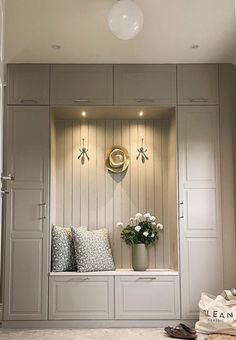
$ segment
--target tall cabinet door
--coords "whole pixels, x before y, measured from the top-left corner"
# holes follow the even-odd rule
[[[220,294],[223,285],[222,280],[222,256],[221,217],[220,212],[221,208],[220,197],[219,166],[219,115],[217,106],[207,107],[208,106],[196,107],[187,106],[185,107],[179,107],[178,114],[179,152],[179,199],[180,253],[181,275],[182,318],[187,319],[197,319],[199,310],[198,303],[202,292],[207,292],[211,294]]]
[[[9,196],[7,194],[6,209],[5,248],[5,276],[4,299],[4,320],[44,320],[47,316],[47,274],[48,222],[48,198],[49,135],[49,107],[8,107],[7,118],[7,135],[6,139],[7,147],[7,172],[14,174],[14,180],[8,183]]]

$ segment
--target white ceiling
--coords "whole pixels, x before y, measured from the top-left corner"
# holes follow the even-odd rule
[[[144,15],[144,27],[142,32],[132,40],[122,41],[113,36],[108,28],[106,19],[109,9],[118,0],[6,0],[5,62],[32,62],[55,63],[173,63],[232,62],[236,56],[235,0],[134,0],[142,8]],[[51,48],[52,43],[61,45],[61,49],[55,50]],[[192,44],[201,45],[198,49],[191,49]]]

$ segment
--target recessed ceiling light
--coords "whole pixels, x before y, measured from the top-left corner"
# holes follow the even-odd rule
[[[61,45],[56,44],[52,44],[54,45],[51,45],[51,48],[55,50],[59,50],[61,47]]]
[[[82,116],[86,116],[86,112],[84,110],[81,114]]]
[[[198,44],[194,44],[190,46],[192,49],[198,49],[200,46]]]
[[[141,110],[139,113],[139,116],[143,116],[143,112]]]

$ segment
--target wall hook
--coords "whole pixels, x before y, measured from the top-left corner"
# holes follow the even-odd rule
[[[141,147],[137,149],[138,153],[138,156],[135,158],[138,160],[140,156],[143,162],[146,162],[144,161],[149,159],[147,155],[146,156],[147,148],[145,150],[144,145],[144,138],[142,138],[142,143]]]
[[[88,160],[90,159],[88,155],[88,149],[84,147],[84,137],[82,140],[82,148],[79,149],[80,153],[78,157],[79,160],[81,157],[82,161],[84,161],[85,157],[85,155]]]

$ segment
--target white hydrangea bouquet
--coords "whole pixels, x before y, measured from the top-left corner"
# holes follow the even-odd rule
[[[117,227],[123,228],[121,231],[121,238],[129,245],[138,244],[142,244],[149,245],[153,243],[158,240],[159,236],[159,232],[163,230],[163,226],[161,223],[157,223],[157,219],[149,213],[142,214],[138,212],[135,216],[130,218],[130,222],[125,228],[122,222],[117,222]]]

